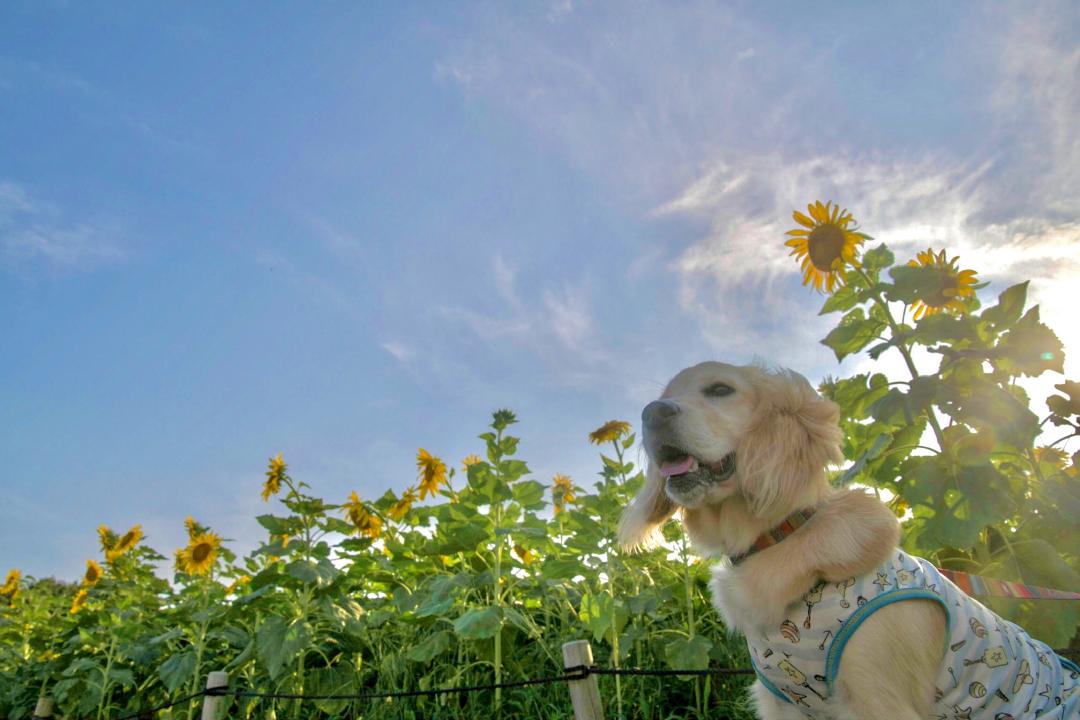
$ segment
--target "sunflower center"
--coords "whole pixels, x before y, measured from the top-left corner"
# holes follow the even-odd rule
[[[841,259],[845,241],[844,231],[839,227],[831,223],[823,223],[810,232],[807,242],[810,260],[816,269],[822,272],[832,271],[835,261]]]
[[[207,559],[211,552],[212,548],[210,543],[198,543],[192,550],[192,559],[197,563],[202,563]]]
[[[959,287],[959,277],[947,269],[942,269],[939,273],[939,288],[925,297],[921,299],[924,304],[930,307],[943,307],[955,298],[955,293],[946,291],[956,291]]]

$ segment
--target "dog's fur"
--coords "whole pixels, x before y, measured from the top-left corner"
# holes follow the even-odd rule
[[[723,558],[744,553],[758,536],[798,510],[818,505],[816,515],[792,536],[734,566],[723,559],[715,570],[711,587],[714,603],[729,627],[739,631],[776,626],[789,610],[819,579],[834,582],[869,571],[884,562],[898,544],[898,520],[874,495],[860,490],[831,488],[825,472],[827,464],[842,461],[838,407],[818,394],[803,377],[792,372],[708,362],[683,370],[669,384],[661,397],[679,408],[661,431],[645,424],[644,441],[649,460],[646,484],[623,516],[619,536],[625,548],[646,547],[656,542],[659,526],[678,511],[694,546],[706,555]],[[938,603],[915,598],[892,604],[871,615],[852,636],[843,654],[829,711],[835,719],[903,720],[927,717],[934,695],[933,683],[940,661],[947,618]],[[660,474],[658,455],[663,444],[676,445],[704,465],[715,465],[734,451],[735,471],[727,479],[690,488],[670,485]],[[804,719],[801,711],[777,699],[757,681],[752,690],[760,717],[766,720]],[[734,391],[721,397],[706,395],[703,390],[722,382]]]

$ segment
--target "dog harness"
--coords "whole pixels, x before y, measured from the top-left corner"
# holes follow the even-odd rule
[[[900,551],[873,572],[836,583],[820,582],[804,595],[802,603],[793,604],[787,618],[778,627],[746,634],[754,668],[761,683],[779,698],[798,707],[807,718],[825,717],[845,645],[861,623],[882,607],[898,601],[921,598],[939,602],[948,616],[944,656],[935,681],[935,700],[929,718],[933,720],[1015,719],[1028,718],[1080,719],[1080,667],[1056,655],[1048,645],[1030,637],[1022,628],[1005,620],[957,588],[927,561]]]

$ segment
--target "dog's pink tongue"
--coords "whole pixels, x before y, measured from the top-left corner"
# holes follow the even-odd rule
[[[688,456],[682,460],[675,462],[668,462],[661,465],[660,471],[663,476],[668,477],[681,475],[696,469],[698,465],[697,461],[693,456]]]

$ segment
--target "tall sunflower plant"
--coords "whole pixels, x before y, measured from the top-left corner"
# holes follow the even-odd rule
[[[98,533],[104,564],[93,559],[86,561],[86,569],[71,598],[68,613],[70,628],[57,654],[62,670],[48,694],[82,717],[106,718],[120,708],[130,694],[145,690],[155,691],[161,686],[158,677],[144,674],[143,668],[156,665],[164,650],[154,639],[163,632],[165,625],[162,613],[169,590],[168,584],[155,573],[156,565],[165,558],[145,543],[141,525],[136,525],[120,535],[102,524]]]
[[[825,295],[820,314],[840,314],[838,323],[822,341],[839,360],[863,354],[880,369],[825,380],[820,389],[840,406],[848,464],[836,479],[841,483],[860,483],[880,490],[903,522],[904,549],[925,556],[943,567],[1042,586],[1080,591],[1080,484],[1077,479],[1080,457],[1075,444],[1080,432],[1080,383],[1066,381],[1056,386],[1061,394],[1032,399],[1023,381],[1064,371],[1064,345],[1040,318],[1039,307],[1027,303],[1028,282],[1013,284],[985,306],[978,293],[988,285],[946,250],[930,248],[899,260],[885,244],[864,247],[872,238],[860,230],[850,211],[819,201],[792,215],[797,224],[786,241],[802,270],[804,283]],[[994,608],[1051,644],[1064,645],[1076,636],[1080,613],[1077,603],[987,599]],[[895,375],[881,369],[882,359],[898,356],[903,371]],[[1047,412],[1037,412],[1045,399]]]

